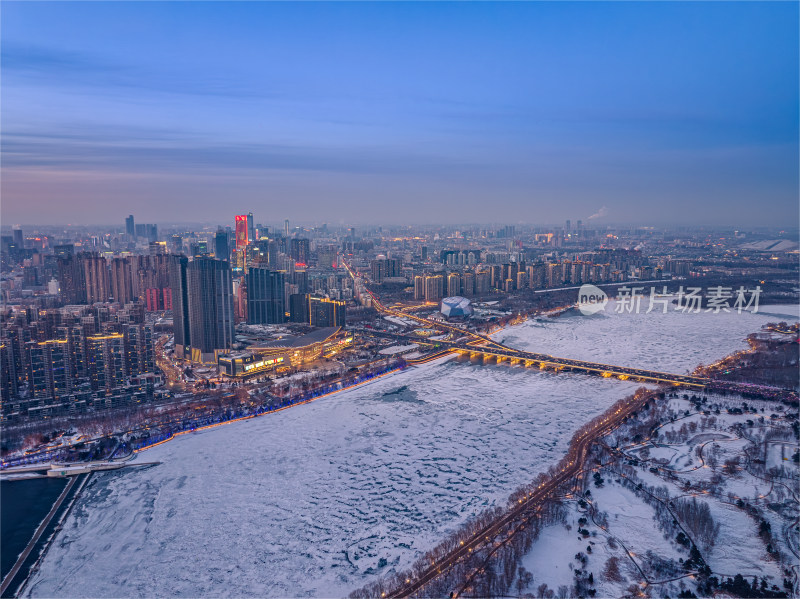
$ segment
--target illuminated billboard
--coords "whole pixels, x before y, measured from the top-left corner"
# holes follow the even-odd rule
[[[235,222],[236,248],[239,249],[246,247],[248,244],[248,222],[247,215],[235,215]]]

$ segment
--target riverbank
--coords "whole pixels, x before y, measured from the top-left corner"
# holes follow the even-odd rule
[[[407,367],[404,362],[381,371],[373,375],[368,375],[362,379],[358,379],[349,385],[335,384],[316,391],[302,394],[283,403],[276,407],[272,406],[262,406],[253,413],[229,418],[222,417],[218,421],[200,425],[190,423],[182,428],[157,435],[155,439],[151,437],[132,443],[132,452],[139,453],[157,447],[186,434],[208,430],[224,425],[248,420],[269,414],[273,414],[327,397],[339,392],[355,388],[396,372],[402,371]]]

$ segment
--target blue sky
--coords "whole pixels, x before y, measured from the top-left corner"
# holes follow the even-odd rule
[[[342,223],[507,222],[552,223],[586,218],[605,206],[603,223],[777,225],[796,224],[798,216],[798,3],[418,3],[2,2],[2,215],[4,223],[116,223],[132,211],[140,222],[228,222],[234,213],[253,211],[260,222],[294,221]]]

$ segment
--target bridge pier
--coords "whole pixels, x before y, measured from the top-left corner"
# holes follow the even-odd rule
[[[471,352],[469,355],[469,360],[471,363],[478,364],[483,364],[484,362],[484,354],[483,354],[479,352]]]

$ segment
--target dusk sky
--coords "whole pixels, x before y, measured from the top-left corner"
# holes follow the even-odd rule
[[[90,2],[2,2],[2,224],[119,223],[131,212],[139,222],[232,222],[234,213],[254,212],[257,222],[358,223],[558,223],[602,214],[595,223],[775,225],[796,226],[798,218],[798,4],[793,2],[727,3],[332,3]]]

